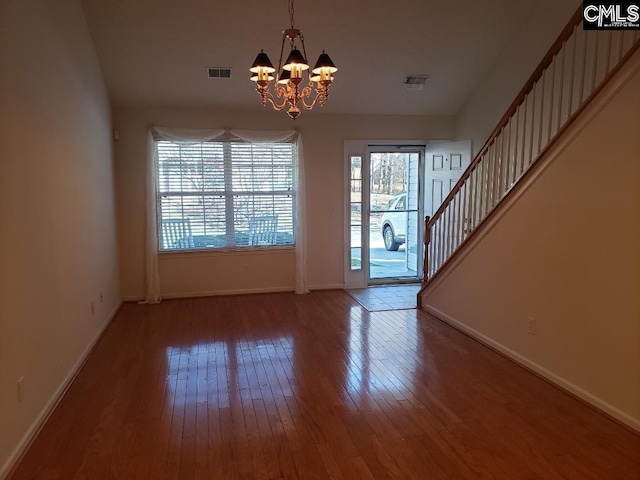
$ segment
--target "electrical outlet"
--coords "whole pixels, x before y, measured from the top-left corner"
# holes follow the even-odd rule
[[[91,310],[91,315],[94,315],[95,311],[95,306],[93,301],[92,301],[90,306]]]
[[[532,335],[535,335],[536,333],[536,322],[535,318],[531,317],[528,317],[528,333]]]
[[[24,377],[21,377],[17,382],[17,389],[18,403],[22,403],[24,399]]]

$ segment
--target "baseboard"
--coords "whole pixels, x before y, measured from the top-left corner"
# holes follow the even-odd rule
[[[194,298],[212,296],[235,295],[260,294],[271,293],[286,293],[295,291],[292,285],[291,287],[277,287],[257,288],[207,291],[201,292],[187,292],[163,294],[161,298],[165,299]],[[340,290],[344,288],[344,284],[326,284],[322,285],[314,285],[308,286],[310,291],[327,290]],[[141,296],[124,296],[124,302],[139,302],[145,299]]]
[[[560,376],[554,373],[485,335],[427,304],[423,309],[433,316],[466,334],[488,347],[507,357],[558,387],[592,406],[640,434],[640,420],[632,417],[624,412]]]
[[[123,303],[121,301],[112,311],[87,347],[85,349],[78,360],[70,370],[64,379],[43,408],[13,451],[8,458],[0,468],[0,480],[6,480],[13,471],[46,422],[53,411],[62,399],[75,378],[83,366],[99,340],[117,314]]]
[[[332,290],[341,290],[345,287],[343,283],[339,284],[329,284],[313,285],[309,285],[308,287],[310,291]]]
[[[293,292],[294,287],[278,286],[280,287],[253,288],[241,289],[193,292],[173,293],[162,294],[162,299],[193,298],[214,296],[235,295],[260,294],[271,293],[276,293]]]

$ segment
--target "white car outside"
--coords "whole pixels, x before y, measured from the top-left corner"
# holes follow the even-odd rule
[[[402,193],[395,196],[390,199],[381,220],[381,231],[384,242],[385,249],[389,251],[397,251],[400,245],[404,244],[406,240],[407,220],[408,214],[406,208],[406,193]]]

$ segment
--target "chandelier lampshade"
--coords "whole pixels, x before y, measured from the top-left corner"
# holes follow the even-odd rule
[[[337,71],[337,69],[328,55],[324,51],[319,57],[314,68],[312,70],[312,74],[311,80],[315,82],[328,79],[333,80],[332,74]]]
[[[267,69],[268,73],[272,73],[276,71],[267,55],[263,50],[257,56],[251,68],[250,67],[250,72],[254,73],[258,73],[260,69]]]
[[[253,81],[265,80],[270,81],[274,79],[274,78],[271,74],[276,71],[267,55],[262,50],[257,56],[250,70],[251,73],[255,73],[249,78]]]
[[[282,67],[285,70],[291,71],[297,68],[303,70],[307,70],[309,67],[306,60],[300,51],[296,49],[292,49],[285,63]]]
[[[277,83],[281,85],[285,85],[289,82],[290,78],[290,73],[292,73],[288,70],[284,70],[284,68],[281,72]]]

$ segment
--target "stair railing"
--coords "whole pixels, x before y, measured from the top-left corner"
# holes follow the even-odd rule
[[[526,83],[479,152],[433,216],[425,218],[425,243],[423,288],[447,265],[492,213],[498,204],[531,169],[587,105],[640,46],[639,30],[582,30],[582,8],[580,7],[571,19]]]

